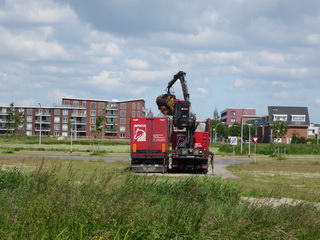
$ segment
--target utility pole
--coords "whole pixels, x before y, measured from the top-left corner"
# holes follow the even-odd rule
[[[40,102],[38,102],[40,109],[39,108],[40,112],[39,110],[40,121],[40,125],[39,138],[39,145],[41,145],[41,140],[42,130],[41,132],[42,128],[42,107]]]

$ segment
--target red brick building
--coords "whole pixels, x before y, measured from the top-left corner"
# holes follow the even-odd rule
[[[254,120],[257,127],[257,136],[261,138],[265,142],[280,142],[290,144],[294,133],[298,135],[296,136],[307,138],[308,136],[308,128],[310,124],[309,116],[307,107],[275,106],[268,106],[268,116]],[[286,135],[283,139],[273,139],[272,135],[272,125],[277,121],[284,121],[288,123],[289,127],[288,131]]]
[[[71,98],[62,98],[62,106],[56,107],[43,107],[39,102],[39,106],[14,106],[14,110],[16,114],[19,112],[23,113],[24,123],[19,128],[20,134],[25,134],[29,136],[39,136],[40,134],[46,136],[61,136],[66,137],[72,134],[76,137],[127,138],[131,137],[129,131],[130,117],[141,117],[145,116],[145,101],[142,99],[137,99],[121,101],[115,100],[110,101],[106,100]],[[7,126],[7,118],[10,107],[4,107],[0,106],[0,134],[4,134],[8,131]]]
[[[221,121],[225,123],[228,126],[233,125],[235,122],[240,123],[244,123],[248,120],[255,118],[256,112],[256,110],[251,108],[239,109],[233,109],[229,108],[224,110],[221,112]]]

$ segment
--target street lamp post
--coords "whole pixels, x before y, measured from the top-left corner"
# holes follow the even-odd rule
[[[75,121],[74,119],[70,119],[70,128],[71,126],[70,133],[70,152],[71,154],[73,150],[72,147],[72,143],[73,145],[72,140],[72,134],[73,136],[72,131],[72,123],[76,122]]]
[[[248,144],[249,142],[248,149],[249,147],[248,156],[249,158],[251,154],[250,150],[251,136],[251,131],[250,126],[251,128],[252,124],[247,124],[249,128],[249,141]]]
[[[39,145],[41,145],[41,140],[42,130],[41,132],[42,128],[42,107],[40,102],[38,103],[40,108],[39,110],[41,110],[39,112],[40,120],[40,124],[39,139]]]

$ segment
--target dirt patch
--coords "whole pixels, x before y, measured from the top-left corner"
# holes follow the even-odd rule
[[[262,206],[268,206],[274,208],[284,205],[296,206],[300,205],[309,204],[313,205],[314,207],[320,210],[320,203],[310,202],[302,200],[293,199],[289,198],[261,198],[245,197],[241,197],[241,200],[248,202],[253,206],[261,207]]]

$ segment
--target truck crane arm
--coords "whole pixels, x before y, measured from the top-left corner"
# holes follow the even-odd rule
[[[160,111],[165,115],[173,115],[174,113],[174,101],[176,97],[171,91],[172,86],[174,85],[177,80],[180,80],[181,85],[184,98],[185,102],[190,100],[190,95],[188,91],[188,89],[185,78],[186,73],[182,71],[179,71],[178,73],[174,75],[172,80],[169,82],[167,87],[166,94],[161,94],[163,95],[158,96],[156,102]]]
[[[168,83],[167,90],[167,94],[169,95],[173,95],[170,90],[171,90],[172,87],[178,79],[180,80],[183,94],[184,98],[184,100],[188,101],[190,100],[190,96],[188,90],[185,78],[186,73],[182,71],[179,71],[178,73],[174,75],[172,80]]]

